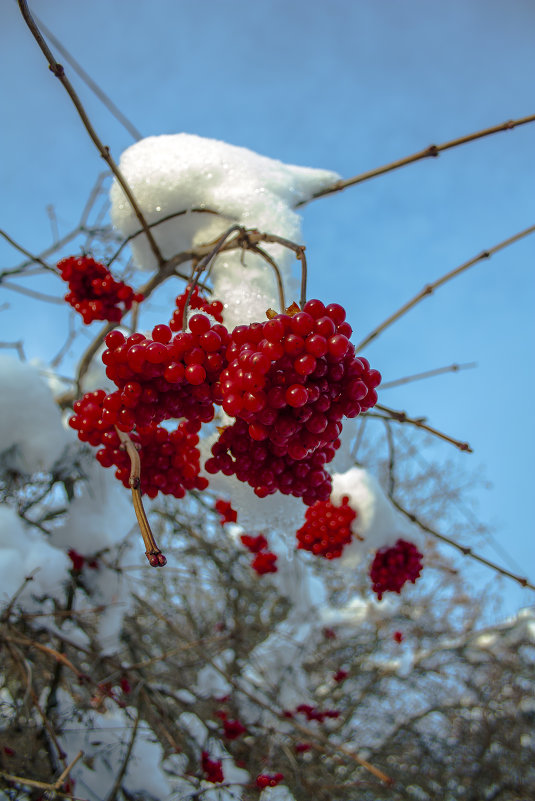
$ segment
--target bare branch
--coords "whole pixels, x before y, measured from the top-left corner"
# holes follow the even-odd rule
[[[301,207],[312,200],[344,190],[349,187],[387,173],[423,159],[437,157],[441,152],[478,139],[500,132],[509,130],[535,121],[535,114],[526,117],[510,121],[437,145],[431,145],[426,148],[411,155],[374,169],[370,170],[348,179],[341,179],[330,186],[317,192],[311,198],[296,203],[296,208]]]
[[[391,325],[423,299],[429,296],[439,287],[468,269],[482,260],[488,259],[497,252],[515,243],[525,237],[535,232],[535,224],[499,243],[493,247],[480,253],[480,254],[465,262],[456,268],[450,271],[434,282],[425,286],[417,295],[405,304],[362,340],[355,348],[359,350],[366,346],[387,328]]]
[[[388,389],[416,381],[433,377],[450,372],[458,372],[467,369],[472,369],[477,367],[477,363],[473,362],[472,363],[454,364],[448,366],[437,368],[427,371],[387,382],[381,384],[381,390]]]
[[[376,403],[375,409],[383,412],[388,415],[389,419],[399,423],[407,423],[416,427],[424,430],[445,441],[450,443],[462,451],[472,453],[472,449],[468,443],[462,442],[451,437],[430,426],[425,423],[425,418],[411,418],[405,412],[392,409]],[[385,419],[380,415],[376,415],[372,412],[365,412],[366,416],[376,416],[381,419]]]

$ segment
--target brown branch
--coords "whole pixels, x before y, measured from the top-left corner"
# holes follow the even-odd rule
[[[434,282],[425,286],[418,294],[405,304],[362,340],[355,348],[359,350],[366,346],[387,328],[391,325],[423,299],[429,296],[439,287],[468,269],[482,260],[488,259],[497,252],[527,236],[535,231],[535,224],[499,243],[490,249],[483,251],[475,257],[465,262],[456,268],[450,271]]]
[[[453,547],[461,553],[490,568],[500,574],[515,581],[523,587],[535,590],[535,585],[525,578],[518,576],[504,568],[474,552],[472,548],[461,545],[451,538],[436,531],[425,524],[414,514],[406,509],[397,501],[391,496],[391,500],[394,506],[412,522],[424,531],[443,542]]]
[[[65,73],[63,66],[57,62],[30,13],[26,0],[18,0],[18,4],[24,19],[29,29],[48,62],[50,70],[61,82],[72,101],[88,134],[102,157],[107,163],[121,187],[131,206],[146,236],[150,246],[159,266],[163,265],[165,261],[127,182],[122,175],[110,153],[109,148],[103,144],[95,131],[81,102]]]
[[[381,390],[388,389],[416,381],[433,377],[450,372],[458,372],[467,369],[472,369],[477,367],[477,363],[473,362],[472,363],[454,364],[434,369],[387,382],[381,383]]]
[[[128,434],[115,427],[116,432],[130,459],[131,465],[131,471],[129,481],[132,492],[133,503],[141,534],[145,545],[147,558],[151,566],[156,567],[164,566],[167,560],[160,550],[155,540],[143,506],[140,487],[141,483],[141,464],[139,454],[134,444]]]
[[[376,404],[374,408],[388,415],[391,420],[400,423],[407,423],[424,430],[453,445],[463,452],[473,453],[472,449],[469,444],[455,439],[428,425],[424,422],[426,418],[411,418],[404,412],[391,409],[380,404]],[[365,412],[369,416],[377,416],[370,412]],[[386,419],[380,415],[376,415],[381,419]]]
[[[349,187],[363,182],[375,177],[382,175],[423,159],[437,157],[441,152],[478,139],[500,132],[512,129],[535,121],[535,114],[526,117],[510,121],[437,145],[432,145],[411,155],[365,172],[351,178],[338,180],[330,186],[315,193],[309,199],[303,200],[296,204],[296,208],[301,207],[312,200],[344,190]]]

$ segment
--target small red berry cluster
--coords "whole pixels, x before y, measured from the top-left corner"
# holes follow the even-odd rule
[[[242,544],[252,553],[256,555],[250,566],[260,575],[268,573],[274,573],[278,571],[276,564],[277,559],[277,555],[267,550],[268,546],[268,540],[261,534],[254,536],[245,534],[240,537]]]
[[[258,789],[264,789],[267,787],[274,787],[278,785],[284,779],[284,775],[278,772],[274,774],[259,774],[256,779],[256,785]]]
[[[310,551],[314,554],[329,559],[339,558],[345,545],[351,542],[352,537],[351,524],[358,514],[349,504],[349,496],[343,496],[341,506],[334,505],[330,500],[324,501],[318,501],[307,509],[305,515],[305,523],[297,532],[298,548]]]
[[[188,308],[206,312],[215,319],[219,324],[223,322],[222,312],[224,307],[222,302],[218,300],[209,301],[200,294],[198,286],[195,286],[189,298],[188,304]],[[175,301],[176,307],[169,325],[173,331],[181,331],[183,324],[183,317],[185,305],[192,285],[188,284],[183,293],[177,296]]]
[[[419,576],[422,568],[422,555],[414,544],[402,539],[398,539],[395,545],[390,547],[385,546],[377,550],[370,569],[370,575],[373,590],[381,601],[384,592],[388,591],[399,593],[402,588],[407,581],[414,583]]]
[[[98,560],[94,558],[88,559],[84,556],[79,553],[74,549],[69,549],[67,554],[72,564],[72,571],[75,573],[80,573],[86,564],[91,569],[95,569],[95,570],[99,568]]]
[[[129,310],[134,302],[139,302],[143,301],[143,295],[135,292],[132,288],[124,283],[115,280],[107,267],[88,256],[69,257],[60,261],[57,266],[60,272],[62,279],[69,283],[69,291],[65,296],[65,300],[77,311],[82,315],[85,325],[97,320],[107,320],[111,322],[119,322],[124,314]]]
[[[222,760],[212,760],[207,751],[202,751],[201,758],[201,766],[206,780],[213,783],[220,783],[224,782],[224,776],[222,768]]]
[[[220,521],[221,525],[229,522],[234,523],[237,521],[237,512],[232,508],[231,503],[222,499],[217,499],[215,505],[215,510],[219,513],[220,517]]]
[[[222,722],[224,737],[229,740],[235,740],[247,732],[247,728],[243,725],[241,721],[237,719],[229,719],[227,713],[223,710],[219,710],[214,714],[222,720]]]
[[[299,704],[295,710],[284,710],[284,716],[288,718],[293,718],[295,714],[300,714],[306,717],[307,721],[316,721],[323,723],[325,719],[329,718],[334,719],[338,718],[341,713],[337,710],[330,710],[330,709],[322,711],[311,705],[305,704]]]
[[[333,673],[333,678],[336,683],[340,683],[344,681],[348,676],[349,675],[348,671],[343,669],[339,669],[334,675]]]
[[[371,369],[366,359],[355,357],[355,349],[348,339],[353,330],[345,320],[345,310],[338,304],[325,305],[319,300],[309,300],[301,312],[296,305],[285,314],[274,315],[266,322],[237,326],[232,333],[226,355],[228,364],[222,372],[220,385],[223,410],[237,421],[226,428],[212,448],[213,457],[207,460],[205,468],[209,473],[223,472],[249,484],[260,498],[278,491],[300,497],[308,505],[329,498],[332,480],[323,467],[332,460],[340,443],[343,417],[354,417],[373,406],[378,399],[375,390],[381,379],[379,372]]]

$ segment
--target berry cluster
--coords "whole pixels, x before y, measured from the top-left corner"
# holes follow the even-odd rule
[[[214,783],[220,783],[224,782],[224,776],[222,768],[222,760],[211,760],[207,751],[202,751],[201,758],[201,765],[204,775],[205,780]]]
[[[202,297],[197,286],[195,286],[189,299],[188,308],[203,311],[213,317],[217,322],[222,323],[223,304],[220,300],[209,301]],[[181,331],[183,323],[183,315],[186,302],[191,286],[189,283],[183,293],[177,296],[175,303],[176,307],[169,325],[173,331]]]
[[[153,499],[160,492],[182,498],[186,490],[195,489],[204,490],[208,485],[208,481],[200,475],[200,454],[197,447],[200,421],[181,421],[173,432],[152,423],[139,427],[129,435],[139,451],[142,466],[140,491]],[[106,413],[110,410],[109,403],[117,399],[117,392],[107,396],[103,389],[87,394],[74,404],[75,415],[69,421],[70,426],[77,430],[79,439],[94,446],[102,446],[95,456],[103,467],[117,467],[115,475],[128,489],[130,474],[130,460],[114,427],[115,423]]]
[[[222,499],[218,499],[215,504],[215,510],[219,513],[220,517],[221,526],[228,522],[236,523],[237,519],[237,512],[232,508],[231,503]]]
[[[256,781],[256,786],[260,789],[264,789],[267,787],[274,787],[278,785],[284,779],[284,775],[280,772],[273,774],[261,774],[257,776]]]
[[[221,373],[222,408],[237,421],[225,430],[212,449],[213,457],[207,461],[206,470],[213,473],[220,471],[227,475],[233,474],[253,487],[257,495],[264,497],[277,491],[303,498],[307,506],[329,497],[332,481],[322,466],[331,461],[339,444],[343,417],[354,417],[377,402],[376,388],[382,377],[365,359],[355,357],[354,346],[348,341],[353,329],[345,320],[345,311],[338,303],[326,306],[320,300],[309,300],[301,311],[275,315],[265,322],[238,326],[233,330],[226,354],[228,365]]]
[[[298,548],[307,550],[318,556],[322,556],[328,559],[340,558],[344,546],[352,541],[351,524],[358,514],[349,504],[349,497],[343,496],[341,506],[337,506],[328,501],[318,501],[307,509],[305,515],[305,523],[297,532]]]
[[[404,584],[408,581],[414,583],[419,576],[422,568],[422,555],[414,544],[402,539],[398,539],[395,545],[391,547],[386,546],[377,550],[370,569],[370,575],[373,590],[381,601],[384,592],[389,591],[399,593]]]
[[[110,331],[105,340],[107,347],[102,356],[108,378],[115,382],[118,388],[117,408],[110,410],[119,429],[129,431],[135,425],[147,425],[152,422],[158,423],[165,419],[183,417],[192,421],[208,422],[214,418],[214,403],[220,403],[219,377],[225,363],[225,351],[230,338],[224,325],[212,324],[206,315],[196,314],[189,321],[189,330],[175,335],[167,325],[156,325],[152,332],[152,339],[136,332],[126,339],[120,331]]]
[[[260,575],[268,573],[275,573],[278,569],[276,565],[277,555],[267,550],[268,546],[268,541],[261,533],[255,537],[250,535],[240,535],[241,543],[252,553],[256,555],[250,566]]]
[[[65,300],[77,311],[82,315],[85,324],[89,324],[95,320],[107,320],[111,322],[119,322],[124,314],[129,310],[134,302],[139,302],[143,301],[143,294],[135,293],[132,288],[122,282],[116,281],[106,267],[89,256],[69,257],[60,261],[57,266],[60,272],[62,279],[69,283],[69,291],[65,296]]]
[[[96,558],[88,559],[84,556],[80,554],[74,549],[69,549],[67,555],[71,561],[72,565],[72,571],[75,573],[80,573],[86,563],[88,567],[95,570],[99,568],[98,560]]]
[[[231,740],[237,739],[248,731],[239,719],[228,719],[227,713],[223,710],[219,710],[215,713],[222,721],[224,735],[226,739]]]
[[[345,680],[348,676],[349,675],[348,671],[347,671],[343,669],[339,669],[333,676],[333,678],[336,683],[340,683]]]
[[[295,714],[300,714],[305,716],[308,721],[317,721],[321,723],[328,718],[335,719],[340,716],[340,712],[337,710],[330,710],[330,709],[322,711],[311,705],[305,704],[299,704],[294,711],[290,710],[284,710],[284,716],[288,718],[293,718]]]

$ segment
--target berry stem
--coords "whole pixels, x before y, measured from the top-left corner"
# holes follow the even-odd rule
[[[141,463],[138,451],[128,434],[115,427],[118,436],[125,448],[130,459],[131,465],[131,471],[129,481],[131,488],[134,507],[140,530],[146,550],[146,555],[149,562],[153,567],[165,566],[167,560],[158,547],[153,535],[143,506],[140,487],[141,469]]]
[[[468,443],[457,440],[430,426],[425,423],[425,418],[410,418],[404,411],[398,411],[376,403],[375,409],[388,415],[388,419],[392,420],[399,423],[407,423],[424,430],[445,441],[450,443],[462,451],[469,453],[474,452]],[[382,415],[377,415],[372,412],[365,413],[370,416],[385,419]]]
[[[259,255],[272,266],[275,273],[277,283],[279,298],[280,309],[282,314],[285,314],[286,303],[281,274],[277,264],[266,251],[258,246],[251,246],[250,250]]]

